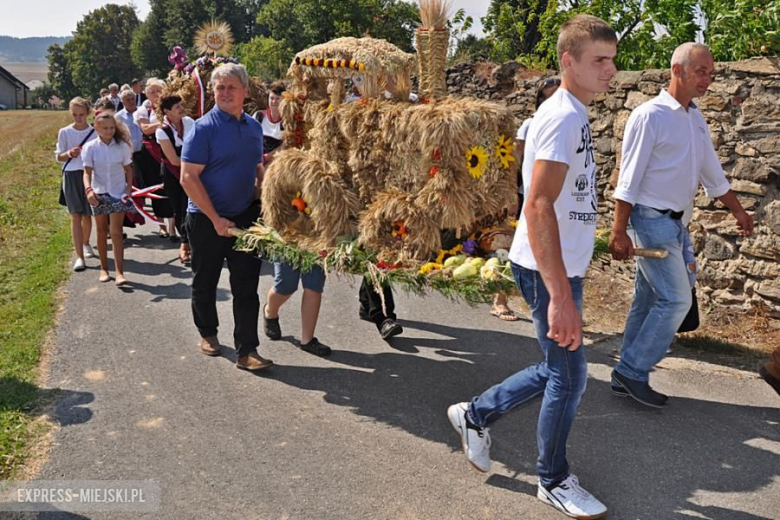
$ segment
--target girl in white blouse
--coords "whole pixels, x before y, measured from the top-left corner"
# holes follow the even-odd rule
[[[82,145],[97,137],[93,129],[87,122],[87,118],[90,112],[89,102],[79,96],[70,101],[69,108],[73,123],[59,130],[55,155],[58,162],[63,163],[62,180],[62,191],[71,221],[71,229],[76,257],[73,267],[73,271],[82,271],[86,269],[84,258],[92,258],[94,255],[89,243],[92,225],[91,214],[88,203],[84,194],[83,175],[83,166],[81,157]]]
[[[103,113],[96,117],[94,126],[99,138],[88,143],[83,150],[85,192],[97,224],[97,243],[101,268],[99,282],[110,282],[107,254],[107,236],[110,229],[116,272],[115,282],[118,287],[128,284],[123,271],[124,247],[122,233],[122,226],[125,211],[135,211],[130,198],[132,190],[133,174],[131,141],[125,126],[118,126],[111,113]]]

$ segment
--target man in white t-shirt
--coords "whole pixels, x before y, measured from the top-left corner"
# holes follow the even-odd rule
[[[544,361],[518,372],[472,399],[470,403],[458,403],[448,408],[448,418],[460,435],[465,454],[475,469],[487,472],[490,466],[488,427],[512,408],[543,395],[537,431],[538,448],[537,471],[539,475],[537,498],[574,518],[603,518],[608,509],[579,485],[577,477],[570,472],[566,454],[567,439],[586,385],[587,367],[582,340],[582,282],[593,252],[597,214],[596,164],[586,108],[597,92],[608,92],[610,80],[615,75],[616,34],[604,21],[589,15],[577,15],[562,26],[557,47],[563,80],[558,91],[542,104],[533,119],[526,139],[523,169],[526,202],[510,253],[514,277],[531,310],[538,340],[544,354]]]
[[[663,407],[669,398],[649,387],[649,372],[664,356],[691,305],[691,294],[687,270],[683,258],[684,210],[691,205],[700,182],[709,197],[716,198],[731,210],[743,235],[752,234],[753,222],[731,190],[713,146],[707,124],[691,99],[704,95],[712,81],[714,61],[709,49],[703,44],[687,43],[678,47],[671,58],[671,84],[655,98],[637,107],[630,116],[625,129],[620,176],[615,194],[616,211],[609,245],[614,259],[623,260],[633,256],[633,245],[627,231],[629,220],[636,247],[665,249],[670,254],[664,259],[638,258],[634,300],[626,322],[620,361],[612,374],[612,392],[618,395],[630,396],[647,406]]]

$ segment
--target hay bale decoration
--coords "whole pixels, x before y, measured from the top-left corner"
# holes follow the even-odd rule
[[[391,283],[416,294],[431,290],[472,303],[488,301],[497,290],[513,290],[514,283],[505,258],[513,233],[506,211],[516,199],[517,164],[513,155],[514,117],[508,107],[482,100],[447,96],[444,70],[449,39],[446,21],[451,2],[421,1],[422,25],[416,34],[418,53],[412,56],[385,41],[368,38],[340,38],[302,51],[295,56],[287,72],[292,80],[280,106],[285,129],[285,147],[267,168],[263,186],[263,221],[240,233],[239,248],[288,262],[304,271],[321,264],[327,272],[366,276],[375,284]],[[422,96],[418,104],[409,100],[412,73],[417,72]],[[345,102],[347,81],[361,93],[354,102]]]

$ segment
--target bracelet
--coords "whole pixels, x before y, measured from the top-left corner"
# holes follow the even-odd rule
[[[90,186],[86,188],[85,189],[85,193],[87,196],[90,192],[94,192],[93,188]]]

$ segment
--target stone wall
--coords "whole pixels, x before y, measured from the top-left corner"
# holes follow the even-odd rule
[[[780,145],[780,60],[773,58],[755,58],[747,61],[716,64],[716,77],[706,96],[695,100],[707,122],[723,168],[743,206],[755,219],[757,225],[753,237],[740,237],[734,220],[719,202],[708,199],[701,190],[696,198],[694,214],[690,229],[700,268],[699,293],[705,303],[749,309],[759,305],[773,318],[780,319]],[[623,132],[631,110],[657,94],[669,81],[668,70],[622,71],[613,79],[611,92],[597,96],[590,108],[592,131],[599,169],[601,227],[609,228],[614,207],[612,196],[618,175]],[[533,113],[536,88],[543,74],[526,70],[514,62],[498,66],[485,63],[465,63],[448,70],[449,93],[503,101],[515,112],[518,125]],[[603,257],[595,266],[616,276],[628,279],[634,277],[631,262],[613,262]]]

